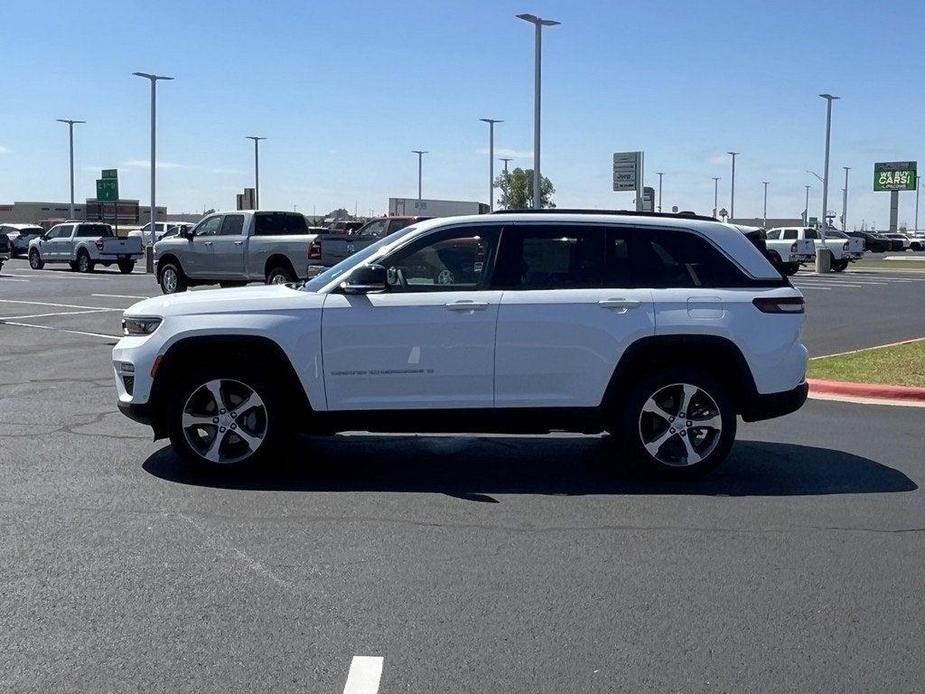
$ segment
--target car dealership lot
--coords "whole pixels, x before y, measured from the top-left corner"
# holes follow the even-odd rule
[[[382,691],[702,691],[857,690],[915,691],[924,676],[920,569],[924,562],[921,435],[925,410],[812,401],[788,418],[743,426],[731,457],[714,475],[690,484],[659,482],[634,469],[608,470],[603,461],[612,453],[600,439],[569,436],[398,437],[350,435],[305,443],[281,471],[220,477],[192,473],[180,465],[166,445],[115,411],[110,359],[123,307],[160,292],[151,275],[32,270],[17,259],[0,271],[0,445],[4,660],[0,686],[9,691],[342,691],[354,655],[383,657]],[[851,270],[839,276],[799,272],[794,281],[808,297],[807,345],[815,355],[925,335],[921,305],[925,274]]]

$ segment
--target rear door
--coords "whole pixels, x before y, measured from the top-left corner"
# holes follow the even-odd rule
[[[496,342],[495,407],[592,407],[600,404],[616,365],[625,349],[635,340],[654,334],[654,313],[651,290],[633,287],[627,230],[592,224],[530,224],[505,225],[492,287],[503,289]]]
[[[240,279],[244,273],[244,264],[246,244],[244,224],[246,217],[242,214],[229,214],[224,216],[219,229],[213,238],[213,257],[212,264],[213,276],[220,278],[231,278]]]

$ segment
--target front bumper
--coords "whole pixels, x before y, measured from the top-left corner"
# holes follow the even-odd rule
[[[807,400],[809,385],[804,381],[794,389],[777,393],[755,395],[745,406],[741,414],[744,421],[751,422],[780,417],[798,410]]]

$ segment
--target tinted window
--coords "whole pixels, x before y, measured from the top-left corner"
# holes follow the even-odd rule
[[[603,253],[604,235],[600,228],[575,226],[529,225],[504,228],[498,265],[493,284],[499,288],[528,290],[545,289],[594,288],[601,286],[603,267]]]
[[[100,224],[84,224],[79,225],[76,237],[85,238],[111,237],[114,236],[112,229],[108,225]]]
[[[357,234],[359,238],[374,240],[378,239],[386,235],[387,220],[377,220],[370,223],[360,229]]]
[[[410,225],[414,220],[406,219],[394,219],[388,221],[388,233],[394,232],[404,228]]]
[[[226,215],[221,227],[220,235],[225,236],[239,236],[243,233],[244,215]]]
[[[804,239],[817,239],[819,238],[817,234],[815,229],[809,228],[804,229]]]
[[[796,229],[788,229],[784,231],[783,238],[785,240],[796,240],[798,237],[798,233]]]
[[[733,287],[747,285],[748,279],[723,254],[704,239],[690,232],[656,229],[636,230],[631,240],[631,264],[635,286],[659,288],[680,287]]]
[[[399,292],[420,291],[461,291],[481,289],[484,285],[497,247],[498,231],[491,227],[452,229],[429,235],[396,252],[381,262],[387,269],[390,291]]]
[[[280,213],[256,213],[256,217],[254,234],[262,236],[277,235],[294,235],[307,233],[307,224],[304,216],[300,214],[279,212]]]
[[[204,220],[195,228],[195,236],[212,236],[217,234],[220,229],[222,221],[222,216],[214,216]]]
[[[779,239],[781,234],[781,230],[772,230],[767,232],[766,238],[770,240],[774,240]]]

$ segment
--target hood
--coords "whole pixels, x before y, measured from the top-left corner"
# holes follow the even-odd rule
[[[147,299],[137,303],[125,310],[126,315],[141,316],[200,315],[210,314],[282,311],[320,307],[325,296],[312,292],[297,290],[285,285],[263,285],[256,286],[198,291],[191,291]]]

